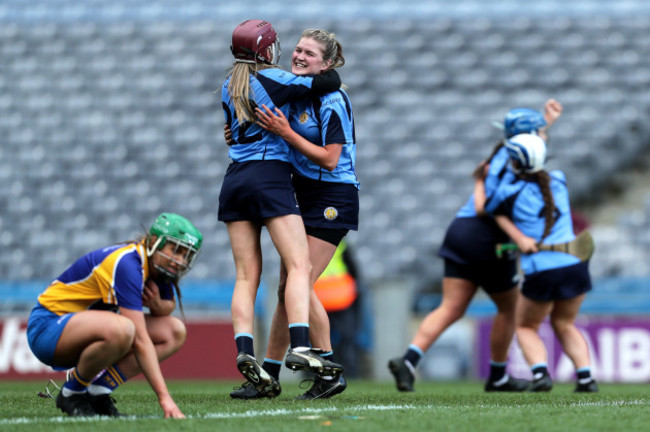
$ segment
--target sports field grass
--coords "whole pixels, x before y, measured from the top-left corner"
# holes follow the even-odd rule
[[[346,392],[332,399],[312,401],[293,401],[294,397],[302,392],[295,382],[286,383],[281,396],[273,400],[240,401],[230,400],[229,393],[236,382],[197,382],[171,381],[169,386],[175,400],[189,419],[183,420],[163,420],[153,393],[144,381],[128,382],[115,393],[118,409],[133,416],[122,419],[82,419],[65,416],[55,408],[53,399],[38,398],[37,393],[44,388],[44,382],[0,382],[0,431],[109,431],[113,432],[132,431],[291,431],[431,431],[645,431],[650,430],[650,386],[601,384],[599,394],[574,394],[571,384],[556,384],[552,392],[544,394],[506,394],[484,393],[479,382],[418,382],[414,393],[398,393],[391,382],[352,381]]]

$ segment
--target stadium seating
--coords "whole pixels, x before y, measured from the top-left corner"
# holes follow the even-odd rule
[[[0,6],[0,206],[0,271],[4,280],[48,279],[56,275],[75,257],[97,246],[135,236],[161,211],[174,211],[189,217],[204,231],[206,240],[192,277],[199,280],[233,278],[234,272],[226,228],[216,220],[220,184],[229,160],[222,136],[224,123],[218,91],[232,60],[229,48],[231,28],[245,16],[234,2],[227,9],[206,0],[189,1],[179,10],[176,2],[136,0],[132,2],[52,0],[32,4],[11,0]],[[563,16],[541,20],[519,15],[515,1],[501,2],[486,15],[463,14],[459,5],[442,16],[439,2],[424,2],[418,12],[387,20],[376,15],[395,12],[392,2],[371,2],[378,7],[354,23],[329,15],[322,4],[311,11],[295,2],[295,16],[287,15],[289,9],[266,5],[268,16],[283,16],[273,21],[282,37],[285,67],[293,45],[304,27],[325,27],[335,32],[344,45],[347,64],[341,72],[355,108],[358,148],[358,173],[362,184],[360,231],[351,235],[363,273],[369,280],[397,276],[425,278],[427,283],[440,277],[441,268],[435,255],[447,225],[472,190],[470,173],[501,136],[490,122],[500,121],[507,110],[518,105],[541,109],[548,96],[563,101],[565,113],[551,133],[551,167],[565,169],[574,200],[588,201],[617,172],[633,164],[650,144],[650,128],[645,120],[650,112],[650,35],[650,11],[639,1],[618,2],[621,9],[596,0],[600,16],[579,13],[594,2],[578,2]],[[650,225],[645,218],[621,221],[618,227],[593,230],[600,247],[592,269],[595,278],[620,274],[650,276],[650,236],[641,235]],[[275,278],[279,260],[265,234],[265,275]],[[631,249],[609,251],[608,244],[631,243]],[[354,5],[340,4],[354,14]]]

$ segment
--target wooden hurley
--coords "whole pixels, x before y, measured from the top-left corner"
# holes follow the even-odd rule
[[[592,256],[595,250],[595,244],[592,235],[588,230],[584,230],[573,240],[569,242],[556,244],[537,244],[538,249],[541,251],[551,251],[568,253],[577,257],[583,262],[588,261]],[[501,243],[496,245],[496,255],[500,258],[505,251],[514,250],[518,249],[516,243]]]

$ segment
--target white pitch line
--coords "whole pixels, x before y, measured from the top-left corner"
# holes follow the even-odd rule
[[[337,412],[337,414],[354,412],[354,413],[378,411],[423,410],[443,410],[463,408],[485,408],[504,407],[500,405],[485,404],[460,406],[456,405],[406,405],[355,405],[343,407],[332,407],[289,409],[249,410],[242,412],[214,413],[188,415],[186,419],[225,419],[250,418],[276,416],[293,416],[321,414]],[[38,418],[29,418],[25,417],[10,419],[0,419],[0,426],[7,425],[50,423],[60,424],[69,423],[86,423],[100,421],[129,421],[147,419],[162,419],[162,416],[128,416],[117,419],[109,417],[78,417],[60,416],[62,417]],[[650,406],[650,400],[641,399],[628,401],[590,402],[577,402],[567,405],[575,407],[600,407],[634,405],[645,405]]]
[[[355,412],[378,411],[392,411],[405,410],[424,409],[435,408],[431,405],[424,406],[414,405],[359,405],[355,406],[349,406],[342,408],[333,407],[313,408],[304,408],[291,410],[287,409],[249,410],[242,412],[212,413],[193,415],[187,415],[186,419],[217,419],[250,418],[274,416],[294,416],[308,414],[317,414],[333,412]],[[53,423],[59,424],[64,423],[84,423],[98,421],[123,421],[147,419],[162,419],[162,416],[128,416],[117,419],[109,417],[78,417],[60,416],[62,417],[40,418],[30,418],[24,417],[12,419],[0,419],[0,426],[22,424]]]
[[[360,405],[341,408],[336,407],[308,408],[295,409],[291,410],[287,409],[251,410],[240,413],[211,413],[194,416],[190,418],[198,418],[209,419],[216,418],[220,419],[235,418],[248,418],[274,416],[280,416],[285,415],[290,416],[308,414],[318,414],[343,411],[346,412],[385,411],[406,410],[434,408],[432,406],[399,405]]]

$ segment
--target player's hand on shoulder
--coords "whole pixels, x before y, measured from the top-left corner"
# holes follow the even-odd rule
[[[257,123],[265,129],[273,133],[282,137],[286,137],[291,130],[289,123],[285,115],[276,107],[272,112],[267,106],[262,103],[261,110],[258,106],[255,109],[258,120]]]

